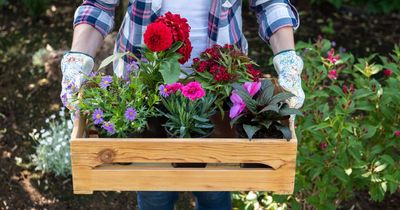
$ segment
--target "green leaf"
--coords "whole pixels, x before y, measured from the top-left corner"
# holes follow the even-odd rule
[[[340,96],[345,97],[345,95],[342,90],[342,89],[337,86],[329,86],[328,88]]]
[[[260,111],[257,113],[260,114],[267,111],[272,111],[277,113],[279,112],[279,108],[277,104],[269,104],[269,105],[265,107]]]
[[[113,62],[115,60],[121,59],[124,56],[129,52],[123,52],[121,53],[116,53],[108,57],[101,62],[99,69],[101,69]]]
[[[159,70],[163,78],[165,84],[171,84],[177,81],[178,81],[180,74],[181,71],[180,66],[178,61],[163,61],[160,66],[160,70]]]
[[[253,126],[245,124],[243,124],[243,127],[249,139],[252,140],[252,138],[257,131],[260,130],[260,127]]]
[[[280,93],[279,93],[272,97],[271,102],[270,100],[269,104],[275,104],[281,102],[294,96],[294,94],[287,92],[282,92]]]
[[[288,140],[290,140],[292,137],[291,131],[290,131],[289,127],[280,125],[275,125],[276,129],[277,129],[282,132],[284,138]]]
[[[288,107],[284,108],[279,111],[280,115],[284,116],[295,115],[299,116],[303,116],[302,112],[297,109],[293,108],[289,108]]]

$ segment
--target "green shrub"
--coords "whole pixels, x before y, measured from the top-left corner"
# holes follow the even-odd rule
[[[49,172],[53,173],[57,176],[67,176],[71,174],[71,166],[69,146],[69,141],[72,130],[73,125],[71,120],[67,118],[65,114],[64,109],[62,109],[59,114],[60,119],[56,119],[55,115],[53,115],[48,119],[46,121],[50,127],[46,130],[42,130],[39,132],[35,130],[29,134],[32,138],[37,144],[35,148],[35,153],[30,156],[31,161],[31,165],[35,166],[35,170],[41,171],[44,173]]]
[[[386,57],[374,54],[366,58],[355,59],[351,53],[343,53],[335,54],[329,41],[321,39],[315,44],[301,42],[297,44],[298,51],[302,51],[305,67],[302,75],[303,79],[303,87],[306,93],[306,100],[302,110],[304,117],[297,117],[298,153],[295,192],[293,196],[273,196],[275,202],[288,204],[291,209],[300,209],[300,206],[311,206],[318,209],[334,209],[341,206],[344,201],[352,199],[357,192],[367,190],[374,201],[381,201],[388,194],[396,192],[399,187],[400,177],[400,109],[398,103],[400,99],[400,48],[396,47],[392,54]],[[266,197],[264,193],[259,195],[257,205],[262,204]],[[241,194],[236,194],[234,198],[239,198]]]

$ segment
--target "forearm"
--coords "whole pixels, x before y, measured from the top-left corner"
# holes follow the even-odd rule
[[[295,49],[294,38],[293,31],[293,27],[289,26],[287,27],[283,27],[277,30],[271,37],[269,41],[272,48],[273,53],[276,54],[282,51]]]
[[[73,34],[73,39],[72,44],[71,51],[84,53],[94,57],[97,51],[101,46],[103,41],[103,37],[101,33],[96,29],[92,26],[88,24],[80,24],[75,27]]]

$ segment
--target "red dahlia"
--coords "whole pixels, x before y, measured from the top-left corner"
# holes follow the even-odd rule
[[[182,55],[182,59],[181,57],[178,61],[182,64],[183,64],[188,61],[188,60],[190,57],[192,49],[191,42],[189,40],[185,40],[183,46],[177,50],[178,53]]]
[[[149,49],[154,52],[158,52],[163,51],[167,49],[172,46],[173,40],[172,33],[169,27],[165,24],[161,22],[155,22],[150,24],[149,24],[144,34],[144,42]]]

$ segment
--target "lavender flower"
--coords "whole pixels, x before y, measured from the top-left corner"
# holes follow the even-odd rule
[[[112,76],[104,76],[102,79],[101,84],[100,82],[100,87],[105,89],[111,84],[112,80]]]
[[[108,121],[109,122],[104,122],[102,126],[102,128],[106,130],[108,133],[108,134],[112,135],[115,134],[115,128],[114,124]]]
[[[104,115],[103,111],[100,109],[95,109],[93,113],[92,118],[94,122],[94,124],[101,124],[103,122],[103,118],[102,118]]]
[[[72,94],[77,92],[77,88],[74,82],[73,82],[69,83],[70,84],[66,87],[68,88],[66,89],[70,91],[68,92]]]
[[[128,108],[125,112],[125,115],[124,115],[127,120],[131,121],[135,120],[137,114],[136,110],[132,108]]]
[[[64,106],[67,107],[68,103],[67,105],[68,102],[67,97],[67,93],[65,93],[61,96],[61,100]]]
[[[97,71],[92,71],[89,75],[89,77],[93,77],[97,76],[98,71],[97,73]]]
[[[161,96],[165,98],[169,96],[168,89],[165,87],[167,86],[161,85],[159,87],[160,94],[159,92],[160,96]]]

